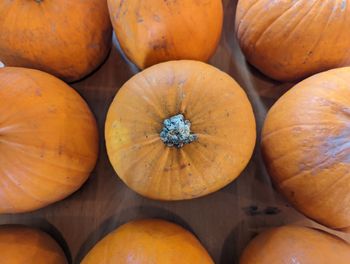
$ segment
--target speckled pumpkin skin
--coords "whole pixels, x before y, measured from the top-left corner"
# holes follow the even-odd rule
[[[214,264],[211,258],[195,236],[183,228],[173,223],[161,220],[150,219],[134,221],[123,225],[108,235],[95,245],[83,260],[81,264],[96,264],[100,263],[107,264],[133,264],[137,263],[144,264],[177,264],[181,263],[188,264]]]
[[[256,137],[255,120],[251,105],[244,91],[230,76],[210,65],[196,61],[170,61],[153,66],[139,73],[124,84],[117,94],[110,107],[107,115],[105,127],[105,136],[108,155],[111,162],[119,177],[132,189],[140,194],[150,198],[162,200],[179,200],[195,198],[211,193],[225,186],[237,178],[250,160],[255,145]],[[164,144],[160,137],[164,120],[181,112],[191,123],[191,130],[198,136],[197,140],[180,148],[170,147]]]
[[[7,225],[3,226],[0,226],[0,250],[1,254],[0,259],[0,264],[68,264],[68,262],[63,251],[54,239],[47,234],[39,230],[23,226],[13,225]]]
[[[317,0],[281,0],[277,1],[265,0],[239,0],[236,15],[236,33],[241,47],[248,61],[269,77],[277,80],[288,81],[300,79],[325,70],[350,65],[350,0],[342,0],[321,1]]]
[[[160,62],[182,59],[191,59],[195,60],[206,61],[212,56],[216,49],[220,39],[223,22],[223,8],[221,0],[207,0],[203,1],[193,0],[187,0],[183,1],[175,0],[149,0],[145,1],[133,0],[108,0],[109,10],[113,26],[122,49],[129,59],[142,69]]]
[[[92,72],[106,57],[111,47],[112,27],[109,18],[106,0],[11,0],[2,0],[0,4],[0,60],[7,66],[24,67],[38,69],[52,74],[68,82],[80,79]]]
[[[62,81],[46,73],[36,70],[22,68],[6,67],[0,70],[0,213],[14,213],[27,212],[43,207],[66,197],[78,189],[86,181],[95,165],[98,154],[98,133],[95,119],[88,106],[78,93]]]
[[[259,235],[250,242],[244,251],[240,260],[240,264],[312,264],[348,264],[350,259],[350,245],[344,241],[330,234],[310,228],[294,226],[285,226],[277,228],[273,228],[266,231]]]
[[[350,123],[350,68],[339,68],[315,75],[299,83],[279,99],[269,112],[265,122],[262,134],[262,149],[266,166],[277,187],[295,207],[307,216],[328,227],[347,230],[350,226]]]

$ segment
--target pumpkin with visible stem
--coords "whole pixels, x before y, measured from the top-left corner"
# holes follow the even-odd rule
[[[295,207],[307,216],[326,226],[337,229],[349,229],[350,225],[350,143],[350,68],[339,68],[315,75],[299,83],[279,99],[269,112],[265,122],[262,134],[262,150],[266,166],[270,175],[278,188]]]
[[[295,226],[283,226],[276,228],[272,228],[262,233],[253,239],[244,250],[240,260],[240,264],[279,264],[283,263],[294,264],[328,264],[332,263],[337,264],[348,264],[350,259],[350,245],[344,241],[337,237],[322,231],[305,227]]]
[[[106,1],[96,0],[61,0],[57,1],[35,0],[16,0],[12,1],[0,1],[0,61],[7,66],[34,68],[50,73],[66,81],[70,82],[83,78],[98,67],[106,57],[111,47],[112,27],[109,18],[107,5]]]
[[[249,62],[269,77],[282,81],[294,81],[322,71],[345,66],[350,66],[350,36],[349,32],[350,24],[350,2],[346,0],[320,1],[316,0],[282,1],[260,0],[239,0],[237,5],[236,22],[236,33],[243,52]]]
[[[221,0],[209,0],[203,1],[193,0],[179,1],[149,0],[145,1],[131,0],[126,1],[122,0],[108,0],[109,11],[114,29],[123,51],[129,59],[142,69],[158,63],[171,60],[188,59],[206,61],[212,56],[216,49],[220,39],[223,21],[223,9]]]
[[[95,245],[83,260],[81,264],[110,263],[116,263],[120,264],[137,263],[168,264],[188,263],[195,264],[215,264],[205,249],[195,237],[195,236],[183,228],[175,224],[163,220],[151,219],[141,220],[133,221],[123,225],[108,235]]]
[[[61,248],[54,239],[47,234],[37,229],[16,225],[5,225],[0,227],[0,250],[1,254],[0,259],[0,264],[68,264],[65,254]]]
[[[75,191],[86,181],[95,165],[98,153],[98,135],[96,122],[88,106],[75,90],[71,88],[62,81],[46,73],[35,70],[20,68],[5,67],[0,70],[0,202],[0,213],[15,213],[31,211],[43,207],[66,197]]]
[[[109,109],[105,127],[105,134],[108,156],[119,177],[132,189],[140,194],[150,198],[164,200],[178,200],[195,198],[211,193],[225,186],[238,177],[250,159],[254,148],[256,138],[255,121],[251,105],[244,91],[230,76],[207,64],[195,61],[172,61],[153,66],[139,73],[128,81],[119,91]]]

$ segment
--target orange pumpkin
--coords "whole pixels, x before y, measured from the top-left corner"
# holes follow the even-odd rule
[[[155,64],[161,62],[180,59],[189,59],[206,61],[212,56],[216,49],[221,35],[223,20],[223,9],[221,0],[209,0],[203,1],[193,0],[179,1],[149,0],[145,1],[131,0],[126,1],[122,0],[108,0],[108,5],[113,26],[121,46],[127,57],[131,60],[140,68],[144,68]]]
[[[246,166],[252,154],[256,140],[255,121],[251,105],[245,93],[241,88],[231,77],[210,65],[196,61],[172,61],[153,66],[136,75],[126,83],[119,91],[109,109],[105,127],[105,135],[108,155],[113,166],[120,178],[133,190],[149,198],[164,200],[174,200],[189,199],[205,195],[215,191],[228,184],[236,178]]]
[[[30,211],[47,205],[64,198],[78,189],[87,179],[95,164],[98,152],[98,139],[96,122],[87,105],[77,93],[62,81],[46,73],[30,69],[6,67],[0,70],[0,213],[13,213]]]
[[[4,226],[0,226],[0,250],[1,254],[0,259],[0,264],[69,264],[64,253],[56,241],[47,234],[39,230],[27,227],[14,225],[8,225]]]
[[[74,81],[80,79],[93,71],[106,57],[111,45],[112,27],[109,18],[107,4],[104,0],[61,0],[57,1],[35,0],[14,0],[12,1],[0,1],[0,60],[7,66],[28,67],[43,70],[67,81]]]
[[[317,221],[332,228],[345,229],[350,227],[350,143],[350,126],[349,122],[350,112],[350,68],[340,68],[315,75],[301,82],[280,98],[268,113],[264,126],[262,136],[262,149],[268,171],[279,189],[298,210]]]
[[[290,81],[302,78],[329,69],[350,65],[350,35],[348,31],[350,27],[350,1],[346,0],[325,1],[311,0],[302,0],[296,1],[292,0],[282,1],[260,0],[239,0],[236,15],[236,32],[241,47],[248,61],[269,77],[283,81]]]
[[[110,264],[114,263],[123,264],[136,263],[169,264],[187,263],[196,264],[214,264],[210,256],[193,234],[178,225],[162,220],[149,219],[134,221],[123,225],[108,235],[99,242],[94,247],[83,260],[81,264],[92,264],[101,263]]]
[[[280,264],[284,263],[293,264],[328,264],[332,263],[337,264],[348,264],[350,260],[350,245],[339,238],[321,231],[305,227],[291,226],[284,226],[277,228],[273,228],[266,231],[254,238],[246,248],[243,253],[240,260],[240,264]]]

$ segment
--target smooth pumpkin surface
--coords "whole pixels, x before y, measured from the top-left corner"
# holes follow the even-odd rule
[[[0,263],[3,264],[68,264],[68,262],[63,251],[56,241],[47,234],[39,230],[27,227],[14,225],[8,225],[4,226],[0,226]]]
[[[328,264],[332,263],[343,264],[348,264],[350,259],[350,245],[339,238],[324,232],[309,228],[294,226],[284,226],[277,228],[273,228],[266,231],[259,235],[250,242],[244,251],[240,260],[240,264],[300,264]]]
[[[236,32],[241,47],[248,61],[269,77],[279,80],[290,81],[309,76],[313,74],[334,68],[350,65],[350,35],[348,30],[350,26],[350,1],[346,0],[321,1],[315,0],[285,0],[281,1],[259,0],[239,0],[236,15]]]
[[[50,0],[5,0],[0,2],[0,61],[7,66],[25,67],[38,69],[52,74],[67,81],[75,81],[91,73],[106,57],[111,46],[112,28],[109,18],[107,5],[106,1],[96,0],[60,0],[56,1]]]
[[[96,122],[89,108],[82,98],[71,88],[62,81],[46,73],[35,70],[20,68],[6,67],[0,70],[0,206],[0,213],[13,213],[30,211],[47,205],[64,198],[75,191],[86,181],[96,162],[98,151],[98,139]]]
[[[251,105],[244,91],[230,76],[210,65],[195,61],[172,61],[153,66],[136,75],[123,85],[117,94],[109,109],[105,126],[105,134],[108,156],[119,177],[133,190],[147,197],[162,200],[174,200],[189,199],[205,195],[223,187],[238,177],[250,159],[254,148],[256,138],[255,121]],[[179,148],[166,145],[160,138],[164,120],[181,113],[191,124],[191,131],[197,136],[196,140]]]
[[[181,263],[188,264],[214,264],[211,258],[195,236],[183,228],[173,223],[161,220],[151,219],[134,221],[123,225],[108,235],[95,245],[83,260],[81,264],[97,264],[101,263],[108,264],[112,264],[116,263],[121,264],[177,264]]]
[[[264,126],[262,136],[262,149],[266,165],[270,175],[280,190],[296,208],[309,217],[332,228],[345,229],[350,227],[350,143],[350,68],[340,68],[315,75],[298,84],[280,98],[268,113]]]
[[[149,0],[145,1],[133,0],[108,0],[109,11],[113,26],[121,46],[127,57],[135,63],[140,68],[144,68],[155,64],[161,62],[180,59],[190,59],[203,61],[207,61],[215,51],[219,41],[221,34],[223,22],[223,9],[221,0],[208,0],[204,1],[192,0],[181,1],[175,0],[163,1],[165,0]]]

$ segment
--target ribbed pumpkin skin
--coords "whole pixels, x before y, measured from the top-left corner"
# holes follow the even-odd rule
[[[14,225],[8,225],[4,226],[0,226],[0,250],[1,254],[0,259],[0,264],[69,264],[62,250],[55,240],[47,234],[39,230],[27,227]]]
[[[192,0],[180,1],[172,0],[168,1],[160,0],[149,0],[145,1],[133,0],[108,0],[109,10],[113,26],[121,46],[127,57],[133,61],[138,67],[142,69],[157,63],[171,60],[188,59],[206,61],[212,56],[216,49],[221,35],[223,20],[223,9],[221,0],[208,0],[204,1]]]
[[[310,228],[294,226],[284,226],[277,228],[273,228],[266,231],[254,238],[246,248],[243,253],[240,260],[240,264],[300,264],[329,264],[333,263],[340,264],[348,264],[350,259],[350,245],[344,241],[330,234]]]
[[[238,177],[250,159],[254,148],[256,138],[255,121],[251,105],[246,95],[240,86],[228,75],[205,63],[193,61],[172,61],[153,66],[136,75],[126,83],[119,91],[109,109],[106,121],[105,130],[106,145],[109,158],[119,177],[133,190],[149,198],[164,200],[176,200],[189,199],[205,195],[220,189]],[[159,134],[163,128],[163,120],[181,113],[192,123],[191,130],[198,136],[198,140],[179,148],[165,146]]]
[[[269,77],[277,80],[286,81],[296,80],[329,69],[350,65],[350,35],[348,30],[350,26],[350,0],[331,0],[327,1],[309,0],[301,0],[297,1],[291,0],[272,1],[268,0],[239,0],[236,15],[236,32],[241,47],[248,61]]]
[[[83,260],[81,264],[96,264],[100,263],[107,264],[133,264],[137,263],[148,264],[177,264],[181,263],[196,264],[214,264],[210,256],[193,234],[175,224],[161,220],[149,219],[147,220],[140,220],[127,223],[117,229],[98,242]]]
[[[0,60],[7,66],[24,67],[38,69],[52,74],[66,81],[75,81],[91,73],[106,57],[111,46],[112,28],[109,18],[106,0],[62,0],[56,1],[48,0],[13,0],[11,1],[0,1]]]
[[[350,143],[350,68],[340,68],[315,75],[299,83],[279,99],[269,112],[264,125],[262,136],[262,150],[267,168],[276,185],[281,191],[296,208],[309,217],[331,228],[345,229],[350,227]]]
[[[46,73],[30,69],[6,67],[0,70],[0,206],[0,213],[13,213],[30,211],[37,209],[64,198],[74,192],[86,181],[96,162],[98,151],[98,134],[95,120],[85,101],[71,88],[62,81]]]

